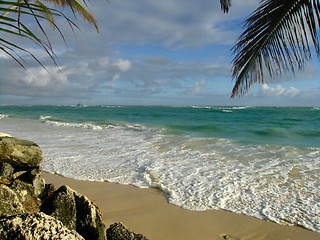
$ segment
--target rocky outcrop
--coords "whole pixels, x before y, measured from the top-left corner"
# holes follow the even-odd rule
[[[102,214],[98,207],[89,199],[67,186],[62,186],[57,189],[53,184],[46,184],[41,173],[42,152],[40,147],[36,144],[32,142],[12,137],[7,134],[0,133],[0,233],[1,239],[79,239],[102,240],[128,239],[129,240],[147,240],[143,235],[134,233],[127,229],[121,224],[117,224],[111,225],[106,234]]]
[[[42,161],[42,152],[40,147],[35,143],[28,141],[11,137],[1,133],[0,138],[0,237],[5,236],[5,239],[82,239],[105,240],[106,238],[102,215],[100,211],[89,199],[73,190],[67,186],[63,186],[57,189],[51,184],[46,184],[41,174],[40,165]]]
[[[0,219],[0,236],[2,236],[2,239],[13,239],[17,240],[34,239],[56,239],[81,240],[85,240],[82,236],[75,231],[70,230],[59,221],[52,217],[40,212],[41,213],[26,214],[22,214]]]
[[[121,223],[115,223],[111,225],[110,226],[107,230],[107,239],[110,240],[148,240],[146,237],[140,234],[137,234],[133,232],[128,229]]]
[[[33,168],[39,168],[43,157],[42,152],[39,146],[33,142],[25,140],[15,138],[11,137],[0,137],[0,162],[8,162],[16,171],[19,170]]]
[[[21,213],[32,213],[39,212],[41,204],[39,197],[42,193],[44,189],[44,181],[41,175],[40,166],[42,159],[42,152],[39,146],[32,142],[7,136],[3,137],[0,137],[0,201],[2,203],[0,209],[0,216],[8,216]],[[5,134],[0,135],[4,136]]]
[[[66,226],[70,229],[75,230],[82,235],[85,239],[96,239],[101,240],[105,239],[105,229],[103,221],[102,214],[98,207],[90,200],[86,197],[78,193],[69,187],[67,186],[61,186],[60,188],[53,192],[49,195],[45,196],[46,199],[42,207],[42,211],[49,215],[54,217],[61,221]]]
[[[0,208],[0,217],[16,215],[17,214],[21,214],[26,212],[26,210],[22,203],[20,201],[19,197],[18,197],[16,192],[6,185],[0,184],[0,203],[1,201]]]

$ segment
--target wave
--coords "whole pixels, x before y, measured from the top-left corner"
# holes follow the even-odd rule
[[[0,119],[3,119],[11,117],[10,115],[6,114],[0,114]]]
[[[252,106],[227,106],[229,107],[225,106],[192,106],[192,108],[208,109],[216,109],[231,110],[240,110],[244,109],[253,108]]]
[[[14,135],[24,138],[29,138],[32,131],[31,140],[41,144],[44,153],[43,170],[55,173],[67,177],[95,181],[107,181],[125,184],[130,184],[140,187],[157,187],[165,193],[170,203],[192,210],[223,209],[277,222],[282,224],[299,225],[312,230],[320,232],[319,210],[320,212],[319,195],[320,147],[311,148],[261,144],[245,144],[221,138],[195,137],[158,131],[143,125],[131,123],[88,123],[74,123],[70,120],[64,121],[60,119],[56,121],[53,113],[41,116],[40,120],[22,120],[18,118],[11,121],[1,121],[1,128]],[[93,131],[95,126],[102,130]],[[83,128],[92,129],[80,131]],[[202,130],[208,132],[207,128]]]
[[[95,130],[110,129],[114,128],[115,129],[125,129],[139,131],[143,131],[147,129],[147,127],[143,125],[139,124],[133,124],[125,123],[121,124],[113,123],[109,123],[101,124],[89,122],[78,123],[66,122],[64,120],[60,119],[50,116],[40,116],[39,120],[46,124],[47,124],[59,127],[71,128],[90,129]]]

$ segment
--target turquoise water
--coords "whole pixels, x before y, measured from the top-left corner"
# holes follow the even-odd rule
[[[193,137],[216,138],[223,138],[250,144],[260,143],[267,144],[276,144],[288,146],[320,147],[320,112],[318,108],[272,108],[244,107],[200,107],[136,106],[95,106],[91,107],[49,106],[25,107],[3,106],[0,109],[0,113],[24,118],[39,119],[41,116],[58,122],[73,123],[91,123],[99,126],[135,124],[140,124],[148,127],[165,129],[166,133],[185,135],[189,135]]]
[[[298,224],[315,231],[320,231],[320,123],[320,108],[216,107],[192,106],[194,107],[172,106],[0,106],[0,132],[6,132],[18,137],[34,141],[42,147],[44,153],[43,170],[78,179],[116,182],[122,184],[131,184],[141,188],[157,187],[165,193],[170,203],[192,210],[223,209],[277,222],[281,224]]]

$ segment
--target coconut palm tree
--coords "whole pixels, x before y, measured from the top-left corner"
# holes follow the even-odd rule
[[[92,14],[87,9],[87,4],[85,0],[46,0],[45,2],[40,0],[8,0],[6,1],[0,1],[0,32],[28,39],[32,41],[37,45],[46,51],[53,61],[55,62],[55,55],[49,39],[44,27],[42,26],[43,22],[42,20],[46,20],[55,30],[56,28],[64,40],[63,34],[60,30],[55,21],[55,17],[64,17],[72,29],[77,28],[76,24],[60,10],[55,6],[70,8],[74,16],[79,15],[92,24],[93,24],[98,32],[98,26],[96,21]],[[44,67],[40,61],[28,50],[1,37],[0,38],[0,50],[12,57],[17,62],[24,68],[23,61],[19,54],[20,51],[28,53],[40,64]],[[31,17],[34,19],[43,35],[43,38],[41,38],[33,32],[24,23],[24,17]]]
[[[320,7],[319,0],[264,0],[245,22],[246,29],[239,38],[233,49],[234,54],[232,75],[235,82],[231,97],[240,96],[248,92],[250,86],[254,83],[264,83],[265,79],[265,72],[267,72],[271,78],[275,76],[280,76],[285,73],[291,72],[294,73],[298,70],[303,70],[307,61],[311,59],[312,51],[309,45],[313,43],[316,54],[319,58],[320,54],[318,31],[320,23]]]

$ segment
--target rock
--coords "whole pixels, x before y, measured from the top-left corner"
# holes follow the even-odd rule
[[[0,138],[5,137],[13,137],[9,134],[0,132]]]
[[[33,239],[37,240],[44,239],[56,240],[60,239],[77,240],[84,240],[78,233],[67,228],[58,220],[43,213],[35,213],[33,214],[23,214],[5,218],[0,219],[0,236],[2,236],[2,239],[13,239],[18,240]]]
[[[221,237],[226,240],[236,240],[238,239],[234,238],[228,234],[224,235]]]
[[[21,203],[19,198],[15,192],[7,186],[5,185],[0,184],[0,217],[6,216],[10,216],[18,214],[21,214],[26,212],[26,210],[22,203]]]
[[[77,232],[81,235],[86,239],[106,240],[105,230],[105,226],[103,222],[103,219],[102,214],[99,208],[91,201],[85,196],[81,195],[76,192],[74,192],[76,204],[77,214]]]
[[[43,196],[43,205],[41,209],[43,212],[58,219],[66,226],[70,229],[75,230],[86,239],[99,240],[105,240],[105,227],[102,216],[101,212],[96,205],[86,197],[79,194],[68,186],[62,186],[54,192],[50,192],[50,186],[47,186]]]
[[[45,181],[42,177],[41,172],[41,170],[37,168],[28,171],[18,177],[18,179],[24,182],[32,184],[34,191],[35,196],[38,197],[43,193],[45,186]]]
[[[106,240],[105,227],[103,222],[102,213],[96,205],[86,197],[78,193],[67,186],[62,186],[57,190],[53,184],[46,184],[41,174],[40,166],[42,159],[42,151],[38,145],[30,141],[14,138],[6,134],[0,133],[0,239],[79,239]],[[36,233],[35,237],[32,233]]]
[[[26,210],[26,212],[31,213],[38,212],[40,209],[41,204],[41,200],[35,195],[35,190],[33,185],[29,183],[27,183],[18,179],[14,180],[10,187],[17,195],[20,201]]]
[[[38,145],[33,142],[25,140],[9,137],[0,137],[0,162],[6,162],[10,163],[15,170],[33,168],[39,168],[43,157],[41,149]]]
[[[45,187],[41,196],[40,197],[43,203],[45,203],[53,194],[57,189],[54,184],[45,184]]]
[[[11,165],[10,163],[4,162],[0,162],[0,183],[5,184],[6,184],[10,183],[13,178],[14,169]]]
[[[106,230],[107,240],[148,240],[146,237],[140,234],[137,234],[129,230],[121,223],[115,223],[113,224]]]
[[[41,210],[45,213],[59,220],[67,227],[72,230],[76,230],[76,204],[74,195],[74,191],[69,187],[67,186],[62,186],[54,192],[51,197],[48,198],[43,204]]]

